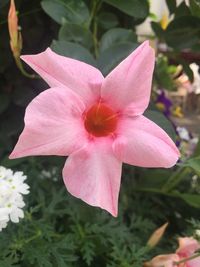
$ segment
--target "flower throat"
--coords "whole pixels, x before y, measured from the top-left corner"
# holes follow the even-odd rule
[[[86,130],[91,134],[96,137],[100,137],[107,136],[111,134],[116,130],[118,121],[118,114],[111,109],[111,108],[106,105],[99,102],[100,103],[98,103],[94,105],[86,112],[85,117],[84,125]]]

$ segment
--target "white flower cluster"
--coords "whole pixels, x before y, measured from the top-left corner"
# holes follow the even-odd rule
[[[9,221],[10,220],[15,223],[19,223],[19,218],[23,218],[24,217],[24,213],[22,209],[25,205],[24,201],[23,200],[23,195],[29,193],[29,186],[25,183],[23,182],[25,181],[27,177],[22,173],[24,172],[18,172],[18,171],[14,173],[11,169],[7,169],[1,166],[0,167],[0,231],[2,231],[2,229],[6,227]]]

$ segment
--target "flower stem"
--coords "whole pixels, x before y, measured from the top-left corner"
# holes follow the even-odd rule
[[[184,263],[190,260],[192,260],[198,257],[200,257],[200,252],[197,253],[187,258],[185,258],[179,261],[175,262],[173,263],[177,265],[178,265],[182,263]]]
[[[96,15],[99,10],[101,6],[102,2],[101,0],[99,1],[94,0],[92,3],[93,3],[91,11],[90,20],[90,25],[92,25],[93,40],[94,44],[94,53],[97,58],[98,56],[98,40],[97,36],[98,32],[98,26],[97,22]]]
[[[26,72],[20,59],[21,58],[15,57],[15,61],[17,66],[23,75],[28,78],[35,79],[39,78],[40,77],[34,74],[30,74],[27,72]]]
[[[163,193],[164,192],[168,192],[170,191],[181,182],[181,180],[185,178],[188,173],[190,172],[189,168],[185,167],[186,166],[182,167],[182,166],[172,175],[171,175],[167,182],[166,182],[162,188]]]

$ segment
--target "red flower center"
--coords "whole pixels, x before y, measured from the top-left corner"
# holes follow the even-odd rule
[[[87,131],[94,136],[99,137],[107,136],[111,134],[116,130],[118,119],[118,114],[114,112],[111,108],[104,104],[99,103],[94,105],[87,111],[85,118],[84,125]]]

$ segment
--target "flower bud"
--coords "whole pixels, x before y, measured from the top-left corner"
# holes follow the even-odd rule
[[[156,246],[164,234],[166,229],[168,225],[168,223],[166,223],[154,231],[150,238],[149,239],[147,243],[148,246],[152,248]]]
[[[14,0],[11,0],[10,5],[8,16],[8,26],[10,38],[10,45],[14,58],[16,59],[20,57],[22,46],[22,38],[21,34],[19,30],[18,23],[18,19],[15,4]]]

